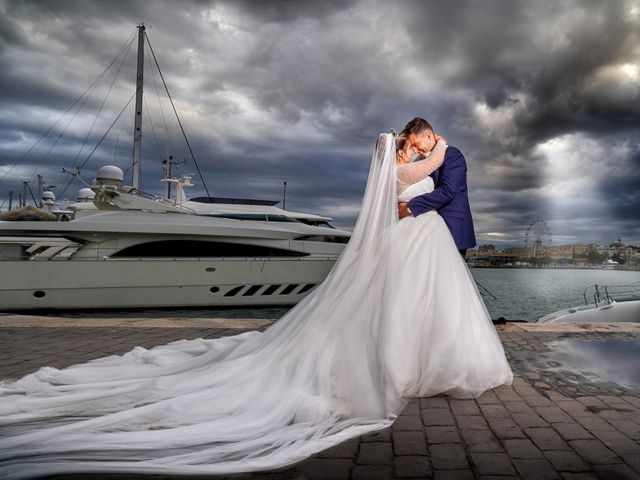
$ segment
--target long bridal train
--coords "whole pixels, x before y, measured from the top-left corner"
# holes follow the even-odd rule
[[[512,375],[499,339],[473,281],[442,219],[434,213],[399,221],[396,212],[395,143],[391,134],[382,134],[375,151],[359,219],[350,242],[325,282],[270,328],[212,340],[179,341],[147,350],[138,347],[122,356],[111,356],[60,370],[45,368],[14,382],[3,382],[0,392],[0,478],[23,478],[73,472],[227,473],[273,469],[289,465],[351,437],[390,426],[410,396],[445,393],[458,397],[474,397],[495,386],[511,382]]]

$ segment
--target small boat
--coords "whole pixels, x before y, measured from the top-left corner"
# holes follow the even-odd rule
[[[640,322],[640,301],[618,302],[613,301],[612,303],[596,306],[594,304],[578,307],[561,310],[547,315],[539,319],[536,323],[576,322]]]
[[[610,270],[616,270],[620,263],[611,259],[608,259],[601,264],[601,269]]]
[[[586,288],[584,294],[585,304],[583,305],[557,311],[542,317],[535,322],[537,323],[578,322],[586,322],[590,323],[599,322],[607,323],[612,322],[633,322],[640,323],[640,281],[632,284],[615,286],[604,286],[596,285]]]

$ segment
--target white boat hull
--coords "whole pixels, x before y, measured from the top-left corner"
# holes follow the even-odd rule
[[[307,258],[302,259],[278,258],[250,259],[116,259],[73,261],[2,261],[0,275],[0,311],[47,309],[150,308],[163,307],[194,307],[292,305],[304,298],[316,285],[322,282],[335,263],[335,258]]]
[[[576,309],[575,308],[558,311],[538,319],[536,323],[576,322],[589,322],[593,323],[598,322],[640,322],[640,301],[629,301],[625,302],[614,302],[597,307],[593,304],[592,308]]]

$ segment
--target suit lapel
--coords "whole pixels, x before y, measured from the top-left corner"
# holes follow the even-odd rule
[[[432,178],[434,182],[434,185],[437,185],[439,177],[440,169],[441,167],[432,172],[430,175]]]
[[[445,156],[442,164],[440,167],[430,174],[434,181],[434,185],[437,186],[443,169],[446,162],[449,151],[448,150],[445,152]]]

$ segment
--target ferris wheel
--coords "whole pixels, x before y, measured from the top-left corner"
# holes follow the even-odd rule
[[[540,219],[535,219],[529,226],[525,235],[525,249],[529,258],[537,258],[543,256],[544,248],[550,246],[552,240],[550,228],[544,220]]]

